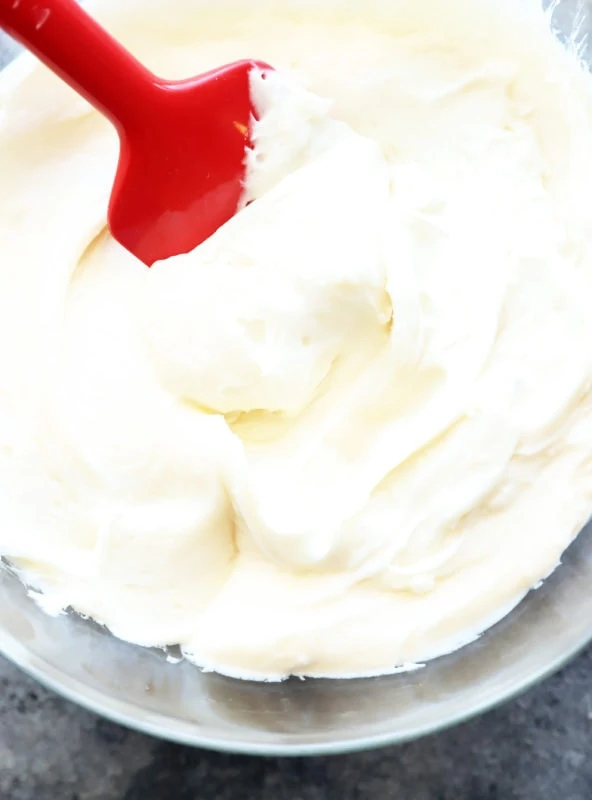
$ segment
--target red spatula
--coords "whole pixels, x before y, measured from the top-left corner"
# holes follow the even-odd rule
[[[253,68],[270,69],[267,65],[251,60],[240,61],[184,81],[164,81],[146,69],[72,0],[0,0],[0,27],[23,44],[114,124],[120,137],[120,157],[107,215],[112,236],[146,264],[174,255],[190,251],[207,238],[237,212],[243,188],[246,149],[250,144],[249,133],[253,112],[249,89],[249,74]]]

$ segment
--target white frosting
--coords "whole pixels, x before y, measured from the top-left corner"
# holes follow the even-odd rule
[[[589,77],[549,33],[548,21],[535,4],[514,0],[370,0],[364,3],[246,0],[185,0],[117,3],[97,3],[96,13],[148,64],[165,76],[185,75],[241,57],[259,57],[279,68],[277,75],[252,74],[252,91],[258,110],[245,199],[253,201],[197,250],[146,269],[105,233],[105,211],[116,158],[116,138],[106,122],[31,59],[18,62],[0,80],[0,550],[19,567],[48,612],[72,607],[106,624],[116,635],[143,645],[177,644],[198,664],[241,677],[278,678],[290,674],[350,676],[387,672],[458,647],[501,616],[554,567],[592,508],[592,203],[592,106]]]

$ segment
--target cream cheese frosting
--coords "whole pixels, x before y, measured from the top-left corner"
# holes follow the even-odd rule
[[[178,644],[196,665],[244,678],[279,679],[291,674],[349,677],[391,672],[460,647],[502,616],[551,571],[592,510],[592,149],[592,86],[573,48],[560,47],[549,29],[549,15],[528,0],[370,0],[364,3],[251,0],[101,1],[92,11],[151,68],[167,77],[186,76],[243,56],[272,62],[278,73],[250,76],[256,108],[244,207],[200,248],[147,269],[109,237],[104,219],[118,151],[115,134],[101,117],[31,58],[20,59],[0,77],[0,496],[0,550],[51,614],[72,608],[99,621],[120,637],[144,646]]]

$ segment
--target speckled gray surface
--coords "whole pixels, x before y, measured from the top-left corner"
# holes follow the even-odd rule
[[[163,743],[107,722],[50,693],[0,658],[0,800],[215,800],[443,800],[590,800],[592,793],[592,647],[567,668],[523,696],[483,716],[448,731],[407,745],[362,753],[324,758],[284,759],[224,755]]]
[[[217,754],[160,742],[101,719],[48,692],[0,657],[0,800],[211,800],[384,800],[590,800],[592,796],[592,647],[561,672],[518,699],[454,729],[404,746],[358,754],[326,758],[288,759],[267,759]],[[8,59],[9,50],[0,38],[0,66]]]

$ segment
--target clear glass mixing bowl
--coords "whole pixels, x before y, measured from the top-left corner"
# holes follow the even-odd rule
[[[46,617],[28,597],[17,579],[7,570],[0,570],[0,652],[28,672],[66,697],[98,713],[136,729],[187,744],[243,753],[293,755],[335,753],[404,741],[449,726],[505,700],[558,668],[592,638],[592,526],[587,527],[565,555],[561,566],[538,590],[532,592],[509,616],[474,643],[449,656],[434,660],[418,671],[370,679],[348,680],[291,680],[280,685],[244,682],[204,673],[187,663],[169,663],[161,651],[137,648],[114,639],[100,627],[74,616]],[[587,31],[592,29],[592,2],[563,1],[553,12],[559,36],[566,36],[578,25],[580,40],[585,44]],[[592,46],[582,50],[592,64]]]

